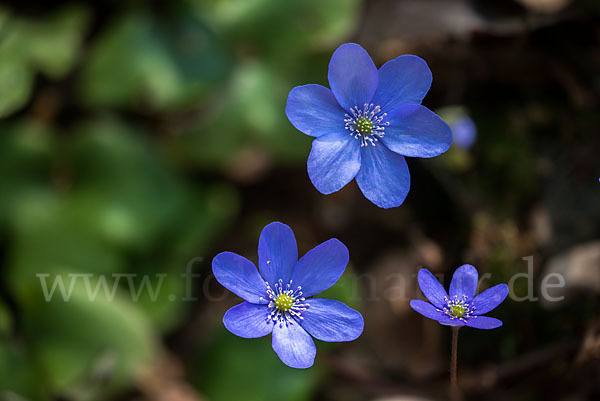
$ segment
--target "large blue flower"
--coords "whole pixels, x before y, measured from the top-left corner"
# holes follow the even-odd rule
[[[429,270],[421,269],[418,274],[418,281],[423,295],[430,301],[411,300],[410,305],[413,309],[424,316],[437,321],[442,325],[455,326],[467,326],[482,329],[493,329],[503,325],[500,320],[482,315],[495,309],[508,296],[508,285],[500,284],[490,288],[475,297],[478,280],[478,273],[475,267],[468,265],[463,265],[456,270],[451,281],[449,295],[441,284]]]
[[[224,326],[235,335],[246,338],[258,338],[272,333],[272,347],[282,361],[292,368],[307,368],[313,365],[316,349],[311,336],[326,342],[352,341],[359,337],[363,330],[364,324],[361,314],[338,301],[328,299],[310,298],[335,284],[342,275],[349,260],[348,249],[338,239],[331,239],[310,250],[299,261],[296,240],[290,227],[277,221],[266,226],[261,233],[258,246],[259,270],[246,258],[230,252],[219,253],[212,261],[213,272],[219,283],[246,301],[228,310],[223,317]]]
[[[404,55],[387,62],[378,70],[366,51],[357,44],[349,43],[341,46],[334,52],[329,65],[328,79],[331,89],[313,84],[295,87],[288,96],[286,113],[291,123],[304,134],[315,137],[307,164],[309,176],[314,186],[323,194],[329,194],[337,191],[355,178],[363,194],[376,205],[383,208],[395,207],[402,204],[408,193],[410,185],[410,177],[404,156],[429,158],[439,155],[448,149],[452,141],[451,129],[438,116],[420,104],[431,86],[432,75],[425,61],[414,55]]]

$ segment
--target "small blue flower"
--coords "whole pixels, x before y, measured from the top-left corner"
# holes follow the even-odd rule
[[[226,328],[235,335],[246,338],[258,338],[272,333],[272,347],[282,361],[292,368],[307,368],[313,365],[316,349],[311,336],[322,341],[331,342],[352,341],[359,337],[365,325],[361,314],[338,301],[328,299],[310,298],[335,284],[342,275],[349,260],[348,249],[338,239],[331,239],[310,250],[299,261],[296,240],[290,227],[277,221],[266,226],[261,233],[258,246],[259,270],[246,258],[230,252],[219,253],[212,261],[213,272],[219,283],[246,301],[228,310],[224,315],[223,322]]]
[[[452,124],[453,141],[455,145],[462,149],[469,149],[474,143],[476,139],[477,135],[477,128],[475,124],[471,118],[467,115],[463,115],[455,120]]]
[[[286,109],[287,117],[296,128],[305,134],[316,138],[313,142],[307,165],[308,173],[313,184],[322,194],[329,194],[339,190],[355,178],[363,194],[373,203],[382,208],[389,208],[401,205],[409,192],[410,176],[404,156],[430,158],[445,152],[452,143],[451,129],[436,114],[420,104],[431,86],[432,74],[424,60],[414,55],[404,55],[387,62],[378,70],[366,51],[359,44],[348,43],[339,47],[332,56],[329,66],[328,78],[331,89],[314,84],[296,87],[289,93]]]
[[[508,285],[500,284],[490,288],[475,297],[478,280],[478,273],[475,267],[468,265],[464,265],[455,270],[450,286],[450,296],[446,293],[445,289],[430,271],[426,269],[421,269],[418,274],[418,280],[421,290],[430,303],[420,300],[411,300],[410,305],[413,309],[424,316],[437,321],[442,325],[455,326],[467,326],[482,329],[493,329],[503,325],[500,320],[482,315],[496,308],[508,296]]]

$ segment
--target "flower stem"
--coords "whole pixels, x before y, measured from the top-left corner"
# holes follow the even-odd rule
[[[452,336],[451,357],[451,361],[450,372],[451,376],[450,380],[451,384],[450,389],[450,397],[452,401],[458,401],[462,399],[460,391],[457,382],[457,362],[458,340],[459,326],[452,326]]]

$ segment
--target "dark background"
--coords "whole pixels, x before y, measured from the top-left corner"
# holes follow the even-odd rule
[[[459,341],[459,382],[468,400],[592,400],[600,398],[600,193],[598,153],[600,149],[600,3],[593,0],[371,0],[229,0],[103,1],[4,2],[0,11],[0,398],[7,401],[68,400],[244,401],[359,400],[398,401],[444,399],[447,392],[450,330],[420,316],[408,307],[408,299],[419,296],[414,275],[422,265],[443,276],[446,286],[454,269],[466,262],[491,275],[481,289],[528,271],[524,257],[532,256],[531,295],[540,298],[543,279],[552,272],[563,274],[567,284],[553,295],[566,297],[561,302],[515,301],[529,292],[526,278],[516,280],[510,298],[490,315],[504,320],[503,327],[490,331],[462,329]],[[468,115],[479,131],[473,148],[456,146],[435,159],[408,159],[413,187],[402,207],[380,210],[364,198],[354,182],[335,194],[323,196],[311,184],[305,170],[311,139],[296,131],[284,116],[286,95],[295,85],[326,82],[328,61],[335,47],[350,40],[365,46],[377,65],[405,53],[426,59],[434,75],[433,86],[423,103],[451,123]],[[231,335],[220,323],[225,310],[239,301],[211,277],[210,259],[225,249],[255,260],[260,229],[275,219],[293,227],[301,253],[334,236],[350,249],[351,263],[342,280],[326,294],[362,311],[367,328],[356,342],[341,344],[318,343],[315,367],[299,372],[283,365],[270,348],[270,337],[249,341]],[[92,274],[93,286],[101,275],[136,274],[133,283],[140,286],[145,274],[156,287],[159,274],[166,274],[155,302],[145,290],[135,302],[122,280],[112,301],[101,293],[91,302],[82,281],[76,282],[69,303],[57,297],[46,303],[37,274],[48,274],[49,286],[59,274],[69,286],[68,274]],[[193,303],[182,276],[188,264],[199,277],[192,279]]]

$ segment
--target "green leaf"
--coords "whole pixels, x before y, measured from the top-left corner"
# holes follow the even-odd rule
[[[26,104],[31,94],[33,79],[33,75],[30,69],[18,60],[3,56],[2,50],[0,48],[0,92],[2,95],[0,98],[0,118],[7,116],[18,110]]]
[[[16,230],[10,255],[10,262],[7,273],[11,291],[23,306],[31,303],[41,286],[36,274],[52,274],[63,271],[98,274],[109,274],[121,271],[123,261],[117,249],[110,247],[71,218],[65,204],[53,194],[38,192],[22,198],[12,219]]]
[[[43,20],[37,21],[28,21],[23,23],[24,35],[22,44],[28,55],[29,61],[40,71],[49,77],[55,79],[63,77],[73,66],[79,57],[88,21],[88,14],[86,9],[80,6],[73,6],[61,10]]]
[[[188,105],[198,100],[209,90],[228,76],[230,57],[224,46],[199,19],[189,15],[185,10],[173,10],[158,19],[149,13],[141,11],[132,12],[118,20],[103,33],[92,48],[90,56],[83,73],[82,94],[87,103],[97,106],[130,107],[142,104],[151,108],[158,109]]]
[[[25,121],[21,121],[13,124],[1,124],[0,129],[3,135],[0,135],[0,223],[5,223],[15,215],[15,211],[22,197],[34,192],[46,190],[49,186],[49,178],[52,160],[53,143],[50,130],[40,125]]]
[[[94,301],[90,301],[84,282],[80,278],[75,285],[70,299],[66,302],[58,296],[47,303],[40,289],[37,295],[37,301],[28,307],[24,314],[26,336],[34,352],[41,371],[50,391],[55,394],[77,394],[79,399],[97,397],[126,387],[137,377],[143,368],[154,358],[157,346],[155,335],[148,321],[138,308],[119,294],[112,300],[107,299],[101,290]],[[63,273],[63,278],[68,282],[68,276]]]
[[[272,349],[270,336],[258,339],[243,339],[226,332],[223,327],[222,334],[216,340],[207,346],[199,363],[198,377],[201,390],[210,400],[217,401],[241,400],[248,401],[299,401],[310,400],[322,371],[316,365],[306,370],[299,370],[288,367],[281,362]]]
[[[288,163],[296,163],[305,159],[310,149],[310,138],[297,131],[289,122],[284,112],[287,95],[292,86],[286,79],[281,77],[269,64],[259,61],[249,61],[239,65],[235,70],[225,103],[216,113],[213,118],[199,122],[200,126],[181,138],[179,145],[188,156],[207,168],[221,168],[232,160],[240,150],[247,146],[256,146],[269,151],[275,159]]]
[[[179,322],[185,312],[195,304],[186,297],[201,298],[199,287],[207,277],[189,278],[189,289],[185,276],[188,263],[193,270],[189,271],[194,274],[198,273],[199,267],[210,263],[210,258],[206,256],[212,241],[219,236],[229,223],[237,214],[239,208],[238,201],[238,194],[232,188],[221,185],[215,185],[190,195],[184,205],[180,208],[179,213],[171,222],[169,233],[163,241],[162,247],[168,249],[168,253],[158,260],[155,253],[148,255],[140,261],[140,270],[147,274],[169,274],[163,279],[161,291],[157,299],[153,300],[148,293],[143,294],[139,302],[156,325],[162,332],[171,329]]]
[[[0,399],[4,400],[17,399],[20,398],[8,398],[11,396],[16,396],[33,401],[49,401],[50,399],[47,393],[45,394],[43,387],[43,379],[38,376],[34,360],[30,352],[23,345],[11,340],[3,337],[0,341]]]
[[[72,195],[68,199],[69,209],[73,217],[98,235],[111,243],[126,247],[141,248],[150,246],[157,237],[177,214],[184,197],[183,185],[169,169],[160,156],[137,131],[118,121],[109,119],[87,121],[74,128],[78,138],[71,145],[69,153],[76,176],[71,191]]]
[[[0,94],[0,118],[7,116],[18,110],[26,104],[31,95],[35,72],[39,70],[50,78],[55,79],[61,78],[73,67],[79,56],[87,22],[87,15],[86,10],[80,7],[73,7],[63,9],[45,19],[25,19],[17,17],[5,10],[0,10],[0,18],[2,38],[0,42]]]
[[[321,49],[336,45],[344,38],[350,34],[358,19],[361,5],[359,0],[335,0],[331,1],[311,0],[290,0],[283,2],[275,0],[226,0],[222,1],[204,1],[205,6],[202,10],[207,10],[211,15],[210,20],[225,31],[231,39],[243,47],[257,48],[274,62],[287,64],[296,61],[299,54],[305,54],[309,50]]]

